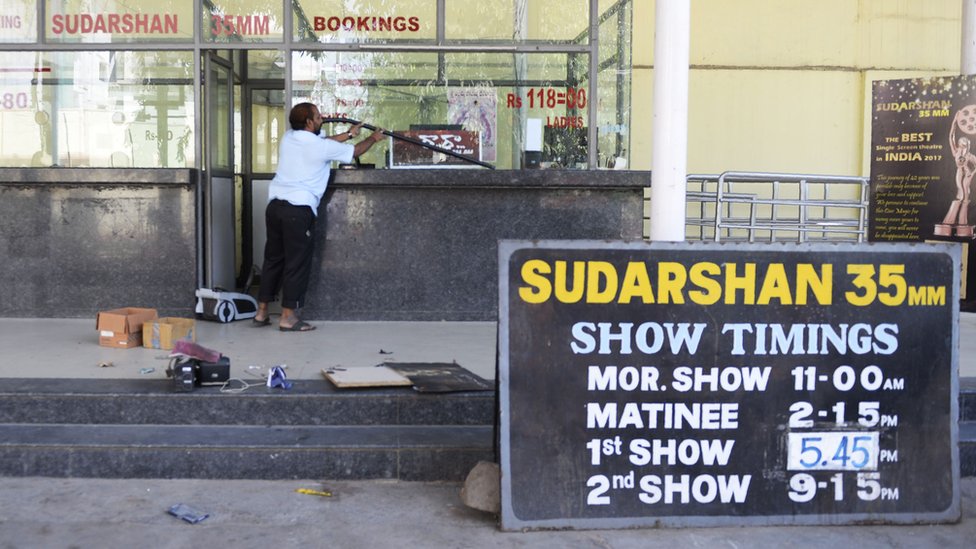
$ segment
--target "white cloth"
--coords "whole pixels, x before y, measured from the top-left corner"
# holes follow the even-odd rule
[[[279,149],[278,166],[276,173],[269,187],[269,200],[280,199],[297,206],[309,206],[316,215],[320,201],[326,190],[331,170],[331,161],[353,162],[354,146],[321,137],[311,132],[303,130],[287,130],[282,139]]]

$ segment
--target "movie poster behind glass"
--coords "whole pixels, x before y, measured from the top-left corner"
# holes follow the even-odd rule
[[[870,241],[917,241],[932,240],[969,241],[973,239],[976,217],[970,208],[973,177],[976,173],[976,76],[960,76],[880,81],[874,81],[871,162]]]

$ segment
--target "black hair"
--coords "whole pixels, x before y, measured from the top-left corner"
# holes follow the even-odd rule
[[[314,114],[315,104],[304,102],[294,106],[291,110],[289,117],[289,120],[292,130],[301,130],[305,129],[307,120],[313,119]]]

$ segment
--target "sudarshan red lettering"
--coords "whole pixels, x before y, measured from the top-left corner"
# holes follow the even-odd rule
[[[63,34],[81,34],[102,33],[125,34],[137,33],[144,34],[177,34],[179,30],[178,14],[158,14],[108,13],[106,14],[54,14],[51,18],[51,32],[56,35]]]

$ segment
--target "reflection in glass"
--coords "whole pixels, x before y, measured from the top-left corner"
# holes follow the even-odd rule
[[[276,170],[279,140],[287,127],[284,94],[283,90],[256,89],[251,91],[251,137],[252,149],[251,160],[253,173],[272,173]]]
[[[579,38],[587,32],[589,13],[589,0],[482,0],[478,2],[463,0],[446,0],[445,29],[446,39],[454,41],[515,41],[557,43],[581,43]]]
[[[31,43],[37,41],[37,19],[36,0],[0,0],[0,43]]]
[[[82,52],[0,52],[0,65],[17,69],[0,74],[0,101],[9,102],[11,107],[0,110],[0,167],[192,167],[194,163],[192,53],[156,51],[86,51]]]
[[[628,149],[629,143],[631,108],[630,90],[632,73],[631,64],[631,2],[616,4],[601,17],[600,31],[600,69],[598,74],[600,95],[597,114],[598,136],[597,152],[600,167],[622,169],[633,165]]]

